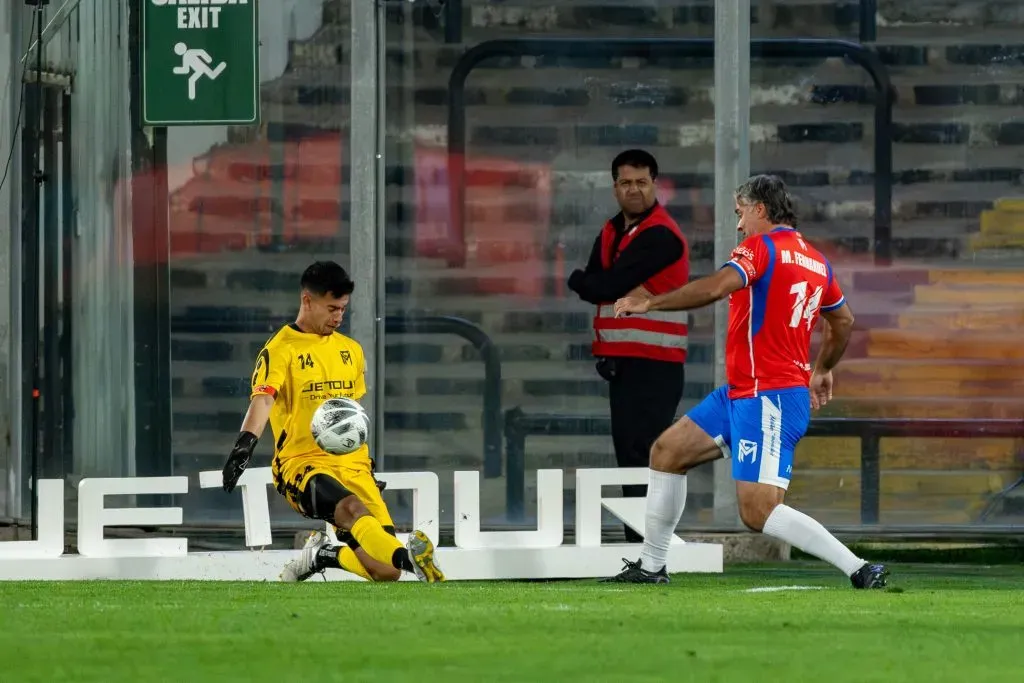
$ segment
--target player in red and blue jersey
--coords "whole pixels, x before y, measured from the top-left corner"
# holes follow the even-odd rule
[[[687,472],[694,467],[721,457],[731,458],[741,519],[748,527],[784,541],[841,569],[856,588],[883,588],[886,584],[887,568],[860,559],[836,539],[820,523],[783,503],[790,480],[795,447],[808,428],[811,409],[818,409],[832,399],[832,371],[842,357],[852,332],[853,316],[827,259],[796,230],[797,220],[793,202],[782,180],[774,176],[754,176],[736,190],[737,229],[744,239],[720,271],[666,294],[653,297],[627,297],[615,303],[616,315],[642,315],[652,311],[690,310],[730,297],[726,349],[726,385],[718,388],[658,438],[652,449],[644,547],[638,562],[630,562],[611,582],[668,583],[667,558],[670,541],[685,506]],[[825,319],[822,347],[814,365],[810,363],[811,334],[820,316]]]
[[[845,299],[827,259],[813,247],[792,227],[778,226],[766,233],[751,235],[735,249],[726,265],[733,268],[742,279],[742,291],[730,296],[729,325],[726,346],[726,358],[729,399],[752,398],[770,392],[796,388],[807,390],[813,369],[808,362],[812,330],[819,314],[838,310],[845,306]]]

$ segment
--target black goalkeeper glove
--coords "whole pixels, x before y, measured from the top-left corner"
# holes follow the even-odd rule
[[[235,444],[223,469],[223,490],[229,493],[233,491],[239,479],[245,470],[251,458],[258,439],[256,435],[250,432],[241,432]]]

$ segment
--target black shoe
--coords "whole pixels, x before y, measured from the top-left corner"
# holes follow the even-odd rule
[[[621,583],[639,583],[668,584],[670,580],[665,567],[663,567],[657,572],[651,572],[642,568],[640,561],[632,562],[623,557],[624,569],[618,575],[608,578],[600,580],[600,582]]]
[[[857,589],[881,589],[886,587],[889,574],[889,570],[882,564],[875,564],[867,563],[850,577],[853,587]]]

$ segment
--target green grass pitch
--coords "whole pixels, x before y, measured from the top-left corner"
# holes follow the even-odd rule
[[[13,682],[54,681],[181,681],[310,681],[554,682],[739,681],[745,682],[1024,681],[1024,567],[893,566],[892,588],[884,591],[853,591],[845,578],[815,562],[784,565],[728,568],[724,575],[677,575],[670,586],[626,586],[585,581],[521,583],[374,584],[312,580],[303,584],[186,582],[130,582],[0,583],[0,680]]]

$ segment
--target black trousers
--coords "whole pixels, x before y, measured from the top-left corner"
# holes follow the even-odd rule
[[[676,411],[683,395],[685,373],[683,364],[639,358],[619,357],[599,360],[599,371],[609,381],[612,436],[618,467],[648,467],[651,447],[658,436],[674,422]],[[624,497],[642,497],[647,495],[647,485],[622,486]],[[626,542],[642,542],[643,536],[625,525]]]

